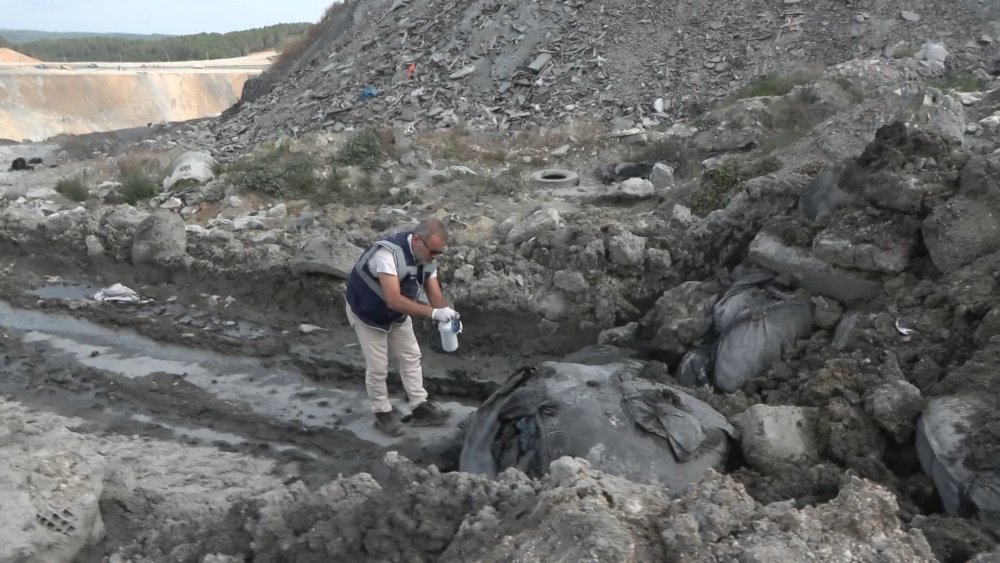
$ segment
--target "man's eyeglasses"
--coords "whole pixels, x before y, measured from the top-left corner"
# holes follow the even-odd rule
[[[444,253],[444,249],[432,249],[426,242],[423,238],[418,235],[414,235],[421,241],[421,243],[425,248],[428,252],[431,257],[435,257],[439,256]]]

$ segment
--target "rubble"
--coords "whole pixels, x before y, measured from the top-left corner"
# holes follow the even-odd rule
[[[1000,84],[982,75],[990,58],[978,5],[957,1],[909,12],[887,5],[864,12],[835,1],[760,3],[723,13],[708,5],[691,9],[623,3],[348,2],[335,33],[309,50],[282,80],[250,88],[241,103],[205,131],[185,133],[179,152],[200,148],[223,162],[277,138],[326,158],[362,127],[392,127],[390,149],[365,178],[393,197],[355,203],[342,192],[324,201],[241,190],[227,174],[195,190],[169,188],[146,205],[109,204],[116,185],[98,187],[102,200],[70,205],[9,179],[0,221],[3,237],[20,249],[52,248],[123,268],[131,261],[138,278],[187,277],[201,281],[209,308],[280,317],[291,338],[256,352],[257,337],[218,331],[280,367],[291,361],[325,383],[359,380],[361,369],[342,358],[351,345],[336,342],[344,279],[371,238],[431,214],[442,218],[453,234],[439,267],[443,287],[466,319],[462,353],[427,374],[436,390],[484,403],[465,427],[479,476],[461,470],[461,447],[417,452],[441,465],[425,468],[389,453],[387,475],[358,474],[307,486],[298,480],[303,459],[290,461],[280,483],[267,468],[231,498],[208,486],[211,510],[168,510],[123,487],[112,491],[112,502],[136,503],[144,519],[113,547],[115,560],[355,559],[504,561],[519,557],[584,560],[945,560],[995,551],[997,451],[994,339],[1000,332],[997,166]],[[545,375],[504,382],[478,376],[501,356],[530,364]],[[620,453],[637,442],[669,454],[640,467]],[[165,313],[189,304],[166,302],[156,314],[185,320],[177,339],[195,340],[194,320]],[[958,70],[970,72],[981,91],[960,93],[946,81]],[[629,383],[659,393],[642,419]],[[701,425],[679,403],[704,406],[717,423]],[[600,344],[546,364],[540,360],[592,342]],[[789,74],[811,63],[830,64],[823,71]],[[522,143],[521,132],[538,132],[537,144]],[[929,37],[931,13],[944,30]],[[364,176],[344,165],[349,184]],[[649,479],[658,462],[670,471]],[[680,433],[662,420],[686,422]]]
[[[398,3],[384,0],[353,4],[341,12],[340,35],[320,45],[283,80],[274,80],[271,92],[252,91],[213,127],[219,139],[230,145],[248,145],[277,134],[326,130],[341,131],[377,123],[402,122],[419,131],[465,123],[494,130],[523,129],[576,118],[624,119],[637,125],[670,123],[704,101],[705,92],[720,98],[755,76],[821,63],[836,63],[882,50],[887,35],[878,26],[894,17],[913,22],[917,14],[885,7],[870,11],[859,24],[851,21],[857,15],[849,5],[828,1],[786,5],[757,4],[750,9],[727,12],[721,20],[708,6],[695,10],[659,6],[653,11],[634,1],[608,7],[584,2],[523,4],[497,2],[484,9],[474,0]],[[973,6],[951,2],[936,9],[935,19],[954,23],[955,35],[948,39],[958,45],[980,39],[980,17]],[[892,38],[919,44],[926,40],[920,27],[907,25],[892,28]],[[919,59],[937,71],[945,61],[939,45],[925,46]],[[608,20],[622,29],[639,30],[630,43],[606,26]],[[366,98],[360,92],[370,85],[379,95]],[[631,140],[646,138],[646,132],[639,128]],[[846,36],[837,31],[846,26],[852,31]]]

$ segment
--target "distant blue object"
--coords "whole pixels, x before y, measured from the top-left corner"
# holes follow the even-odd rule
[[[378,93],[377,88],[371,85],[368,85],[363,88],[360,95],[361,99],[368,99],[376,97]]]

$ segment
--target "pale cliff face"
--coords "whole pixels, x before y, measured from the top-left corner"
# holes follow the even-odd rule
[[[118,72],[82,72],[71,70],[54,70],[31,72],[38,69],[21,67],[0,73],[0,138],[37,141],[63,133],[76,134],[136,127],[164,121],[181,121],[218,115],[238,100],[245,81],[259,71],[220,71],[168,72],[163,69],[137,70]]]

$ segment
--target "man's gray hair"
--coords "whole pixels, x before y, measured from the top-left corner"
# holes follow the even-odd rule
[[[441,220],[435,217],[431,217],[423,220],[414,227],[413,233],[425,240],[432,236],[439,236],[444,241],[448,241],[448,234],[447,229]]]

